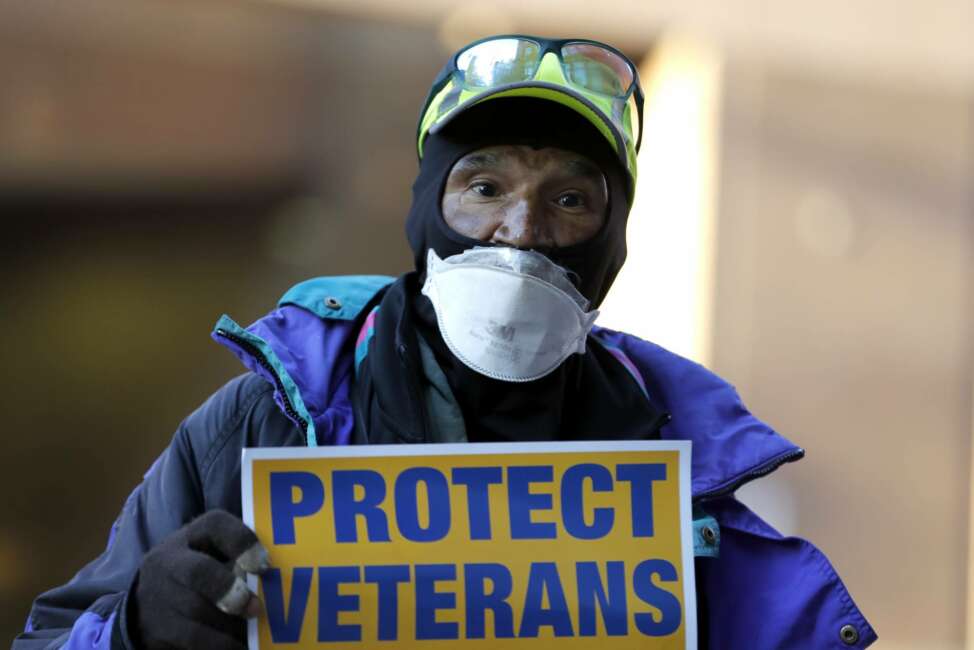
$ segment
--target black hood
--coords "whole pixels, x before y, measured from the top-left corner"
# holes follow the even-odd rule
[[[533,98],[505,98],[492,100],[470,108],[439,132],[428,135],[418,176],[413,186],[413,200],[406,222],[406,234],[414,255],[416,270],[425,275],[427,251],[432,248],[442,259],[476,246],[496,245],[460,235],[447,225],[441,212],[441,202],[448,174],[458,159],[475,150],[494,145],[523,145],[558,148],[584,155],[595,163],[605,174],[609,199],[606,218],[602,228],[593,238],[571,247],[535,249],[576,274],[579,289],[595,308],[602,302],[626,257],[625,229],[630,207],[628,200],[628,177],[606,138],[587,120],[573,110],[552,101]]]
[[[454,232],[442,218],[441,199],[449,172],[459,158],[477,149],[503,144],[555,147],[583,154],[602,169],[607,182],[610,198],[604,225],[592,239],[574,246],[539,251],[577,275],[580,290],[595,307],[601,303],[625,258],[625,227],[629,209],[627,177],[607,140],[584,117],[552,101],[529,98],[502,98],[472,107],[427,140],[406,227],[417,270],[400,278],[384,295],[375,320],[375,331],[356,383],[356,422],[362,422],[365,438],[373,444],[425,440],[440,426],[425,409],[424,388],[431,382],[422,370],[421,343],[429,345],[463,417],[466,439],[471,442],[490,441],[632,439],[656,438],[662,418],[625,367],[602,344],[590,343],[586,354],[574,354],[551,373],[533,381],[515,384],[481,375],[455,357],[441,337],[432,303],[420,292],[429,248],[444,258],[485,243]]]

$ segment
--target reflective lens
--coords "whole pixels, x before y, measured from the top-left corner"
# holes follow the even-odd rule
[[[460,54],[457,58],[456,68],[463,73],[465,85],[475,87],[491,87],[511,83],[527,81],[533,78],[540,62],[540,46],[532,41],[512,38],[493,40],[478,44]]]
[[[506,86],[535,86],[557,91],[561,85],[564,95],[573,96],[580,106],[570,105],[592,122],[614,145],[619,144],[619,154],[634,176],[636,149],[641,139],[639,109],[643,98],[636,84],[636,69],[625,56],[600,43],[583,41],[548,40],[527,36],[504,36],[474,44],[457,54],[453,61],[455,66],[435,95],[431,95],[420,124],[419,146],[421,152],[424,135],[446,120],[466,103],[476,103],[492,90],[504,90]],[[550,53],[557,55],[561,68],[541,67],[543,57]],[[532,94],[523,89],[520,94]]]
[[[613,52],[597,45],[585,43],[571,43],[562,47],[561,56],[564,74],[570,82],[582,88],[605,95],[616,97],[625,96],[633,81],[633,72],[628,62]]]

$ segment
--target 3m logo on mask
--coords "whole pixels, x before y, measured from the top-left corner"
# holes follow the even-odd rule
[[[473,340],[480,341],[482,345],[481,349],[486,358],[491,358],[505,364],[517,363],[522,355],[522,351],[514,340],[517,328],[513,326],[500,324],[489,319],[487,323],[472,327],[467,331]]]
[[[516,332],[516,327],[509,325],[505,325],[489,319],[485,327],[485,331],[492,337],[508,342],[512,342]]]

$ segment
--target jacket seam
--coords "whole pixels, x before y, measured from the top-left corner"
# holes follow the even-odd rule
[[[251,410],[259,399],[272,391],[274,388],[261,379],[261,386],[240,400],[240,404],[232,416],[228,418],[220,433],[211,443],[203,460],[200,464],[201,486],[204,492],[203,497],[205,503],[205,487],[208,481],[215,459],[224,448],[234,432],[239,426],[247,412]]]
[[[820,573],[825,577],[828,585],[837,593],[841,606],[842,611],[851,619],[865,628],[872,629],[868,622],[853,602],[847,590],[826,556],[814,544],[800,537],[790,536],[783,536],[779,538],[771,538],[737,526],[720,524],[722,528],[727,528],[743,534],[775,542],[787,542],[792,541],[796,542],[813,555],[815,564]],[[865,630],[859,629],[861,636]],[[836,640],[838,637],[838,630],[836,630]],[[835,644],[837,648],[842,646]]]
[[[855,622],[870,628],[864,617],[855,605],[834,568],[821,551],[808,541],[802,540],[810,551],[815,555],[815,559],[820,571],[827,577],[829,582],[838,593],[842,608],[846,615]],[[860,630],[861,636],[864,636],[864,630]]]

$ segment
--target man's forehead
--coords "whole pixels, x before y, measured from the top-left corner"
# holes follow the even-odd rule
[[[565,170],[571,174],[602,179],[603,174],[600,168],[585,156],[577,153],[553,147],[533,147],[526,145],[496,145],[471,152],[462,158],[454,165],[454,171],[468,171],[490,169],[498,169],[522,166],[533,168],[546,168]]]

